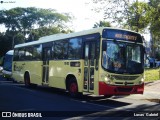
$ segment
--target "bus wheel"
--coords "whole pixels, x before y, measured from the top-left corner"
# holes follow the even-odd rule
[[[30,87],[31,83],[30,85],[30,77],[28,73],[26,73],[24,77],[24,82],[26,87]]]
[[[103,96],[106,98],[110,98],[114,95],[107,95]]]
[[[78,86],[76,80],[73,78],[71,78],[68,84],[68,90],[71,97],[77,97],[78,93]]]

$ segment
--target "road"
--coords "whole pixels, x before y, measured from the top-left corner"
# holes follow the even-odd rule
[[[69,97],[68,93],[64,91],[58,89],[41,87],[40,86],[33,88],[27,88],[23,85],[25,84],[14,83],[5,79],[1,77],[0,78],[0,109],[1,113],[5,111],[10,112],[22,113],[31,112],[35,112],[42,113],[42,117],[54,117],[58,119],[77,119],[92,118],[96,119],[103,118],[107,119],[106,118],[110,119],[111,117],[115,117],[116,120],[118,116],[119,117],[130,117],[131,119],[138,114],[139,116],[139,112],[147,111],[147,115],[151,112],[158,113],[159,115],[153,118],[158,120],[158,117],[160,117],[160,105],[156,103],[145,101],[147,100],[141,100],[129,99],[124,96],[113,97],[108,99],[103,97],[88,96],[84,96],[82,97],[77,99]],[[153,117],[149,117],[150,120]]]

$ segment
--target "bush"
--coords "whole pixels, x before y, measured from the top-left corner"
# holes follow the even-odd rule
[[[159,68],[153,68],[151,69],[145,69],[145,82],[148,81],[146,82],[151,81],[159,80],[160,78],[160,72],[159,74],[160,70]]]

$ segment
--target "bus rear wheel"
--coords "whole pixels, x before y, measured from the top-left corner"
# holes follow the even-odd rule
[[[70,78],[69,82],[68,83],[68,90],[71,97],[78,97],[79,93],[78,90],[78,86],[76,81],[75,78]]]
[[[30,82],[30,77],[28,73],[26,73],[24,77],[24,82],[26,87],[30,87],[31,83]]]

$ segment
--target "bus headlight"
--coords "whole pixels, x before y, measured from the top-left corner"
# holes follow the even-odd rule
[[[104,81],[108,82],[110,80],[106,77],[105,76]]]
[[[142,84],[144,81],[144,79],[143,76],[139,82],[139,84]]]
[[[144,78],[142,76],[141,81],[142,82],[144,82]]]
[[[106,75],[102,74],[101,76],[101,80],[109,84],[110,82],[110,80]]]

